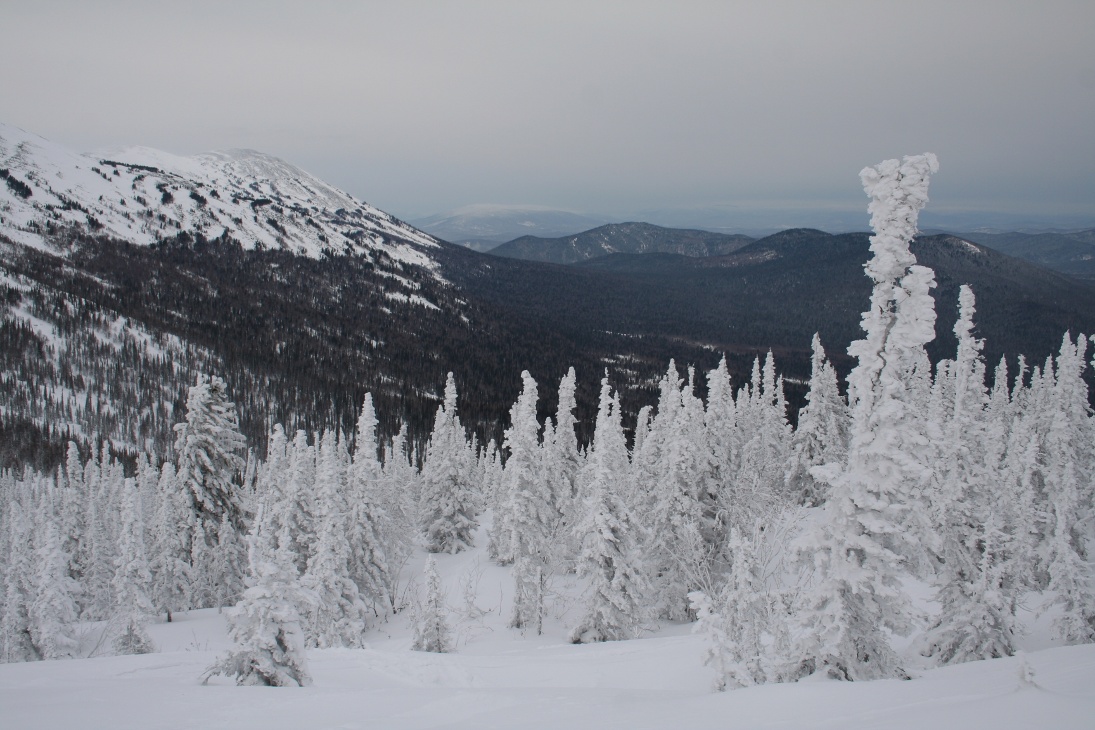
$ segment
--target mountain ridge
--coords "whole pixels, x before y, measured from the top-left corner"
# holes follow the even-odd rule
[[[525,236],[507,242],[488,251],[491,255],[557,264],[571,264],[614,253],[677,253],[688,256],[709,256],[729,253],[755,240],[750,237],[739,234],[716,233],[697,229],[672,229],[641,222],[609,223],[574,235],[552,238]]]
[[[545,206],[525,205],[474,204],[426,217],[414,219],[412,223],[423,230],[441,239],[480,251],[485,251],[521,235],[530,234],[545,236],[565,236],[607,223],[604,218]]]
[[[71,226],[145,246],[182,232],[213,238],[222,236],[237,239],[244,248],[287,249],[313,258],[341,253],[373,256],[383,267],[383,258],[437,272],[428,252],[440,244],[435,238],[271,155],[244,149],[208,153],[187,157],[145,147],[130,147],[95,156],[76,153],[40,137],[8,125],[0,124],[0,169],[4,169],[7,186],[0,186],[0,226],[12,240],[38,248]],[[403,278],[398,266],[388,267],[393,276]]]

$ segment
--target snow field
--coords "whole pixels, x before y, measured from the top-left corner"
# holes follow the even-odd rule
[[[295,728],[781,728],[995,728],[1089,728],[1095,713],[1095,645],[1047,648],[1010,658],[974,662],[928,671],[910,681],[839,682],[816,677],[792,684],[772,684],[719,693],[710,688],[715,673],[701,664],[705,643],[687,624],[665,624],[643,639],[586,645],[567,644],[565,638],[580,586],[572,581],[560,581],[541,637],[506,628],[514,587],[509,568],[494,565],[485,557],[486,524],[476,532],[476,548],[456,555],[436,555],[458,648],[452,655],[410,651],[412,630],[407,610],[368,630],[368,648],[308,650],[313,686],[304,688],[237,687],[230,678],[214,677],[203,687],[199,677],[229,646],[223,614],[211,608],[177,614],[175,621],[148,626],[159,653],[0,665],[0,726],[12,729],[110,728],[115,729],[231,728],[235,730]],[[413,601],[427,554],[417,550],[402,572],[401,595]],[[486,613],[470,617],[461,593],[469,574],[475,578],[474,604]],[[1021,684],[1019,670],[1025,660],[1034,670],[1034,687]],[[1035,627],[1023,645],[1040,646],[1050,642]]]

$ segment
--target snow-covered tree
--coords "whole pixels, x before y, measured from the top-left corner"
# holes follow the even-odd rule
[[[819,335],[815,333],[812,344],[811,375],[805,406],[799,411],[798,424],[791,441],[791,465],[787,474],[787,488],[791,498],[806,506],[818,506],[824,503],[826,495],[825,485],[818,483],[810,473],[810,468],[828,463],[843,463],[847,450],[849,419],[847,405],[839,392],[835,369],[827,360]]]
[[[318,443],[309,443],[308,434],[303,430],[298,430],[286,451],[287,470],[283,477],[274,477],[280,489],[285,506],[275,518],[278,534],[287,533],[291,542],[289,549],[293,556],[299,573],[303,574],[314,551],[316,539],[316,507],[315,502]]]
[[[386,555],[390,572],[395,576],[410,556],[419,523],[418,511],[420,479],[410,460],[407,448],[408,443],[407,426],[404,422],[386,452],[381,474],[380,505],[384,511],[390,530],[390,534],[384,534],[384,527],[380,528],[382,541],[387,551]],[[355,450],[355,463],[359,452]]]
[[[127,480],[120,503],[122,508],[119,547],[116,560],[116,568],[112,583],[115,594],[115,611],[121,625],[121,632],[113,641],[114,649],[121,654],[144,654],[154,651],[154,645],[145,627],[153,615],[155,610],[149,595],[153,583],[146,558],[143,541],[144,527],[140,492],[133,480]]]
[[[424,570],[424,576],[426,584],[426,601],[416,612],[412,649],[419,651],[445,653],[453,650],[453,642],[447,618],[448,611],[445,596],[437,570],[435,558],[431,555],[427,559]]]
[[[366,394],[357,425],[354,454],[346,476],[347,520],[347,541],[351,549],[350,575],[357,585],[363,602],[372,604],[375,610],[390,610],[394,608],[395,594],[395,573],[409,555],[411,527],[406,484],[386,477],[383,467],[377,459],[376,419],[370,394]],[[390,459],[397,461],[403,459],[402,454],[391,454]]]
[[[769,350],[762,367],[755,360],[749,389],[743,403],[739,395],[738,421],[742,432],[742,445],[739,465],[735,480],[738,499],[758,506],[737,523],[743,527],[751,523],[757,509],[768,513],[768,504],[785,500],[785,474],[791,451],[792,430],[787,420],[782,378],[776,378],[774,358]]]
[[[854,342],[848,352],[859,360],[848,379],[852,417],[849,449],[845,464],[816,467],[812,473],[830,486],[822,524],[798,543],[801,557],[815,569],[814,581],[798,608],[797,654],[800,674],[823,672],[835,678],[852,680],[907,676],[886,632],[905,634],[911,629],[911,607],[897,576],[902,563],[903,527],[912,487],[926,481],[929,472],[921,460],[930,446],[922,433],[917,408],[926,394],[918,393],[916,379],[923,376],[924,345],[934,338],[935,311],[930,289],[934,284],[932,270],[917,265],[909,246],[915,234],[917,214],[927,201],[928,176],[939,168],[934,154],[887,161],[861,172],[872,215],[871,258],[864,268],[874,283],[869,310],[863,316],[864,339]]]
[[[577,573],[589,581],[584,601],[583,617],[570,633],[570,639],[574,644],[634,638],[647,624],[649,595],[639,551],[642,542],[637,524],[624,500],[620,496],[621,482],[627,473],[628,460],[618,400],[612,397],[607,375],[602,381],[594,439],[582,474],[580,496],[584,504],[584,518],[575,527],[581,542]]]
[[[652,596],[656,596],[656,612],[665,618],[683,620],[690,619],[688,593],[699,587],[708,564],[709,552],[705,539],[707,512],[703,498],[708,494],[703,478],[708,474],[703,427],[702,406],[691,392],[692,382],[685,393],[673,362],[661,381],[658,408],[642,450],[634,460],[634,475],[641,495],[636,501],[642,512],[645,531],[650,541],[644,550],[652,577]]]
[[[6,542],[3,546],[7,557],[3,619],[0,623],[2,659],[5,663],[42,660],[43,653],[36,643],[32,630],[31,608],[36,592],[34,577],[35,555],[33,550],[31,525],[22,506],[13,498],[5,505]]]
[[[698,620],[696,631],[705,635],[708,643],[704,662],[716,671],[715,687],[720,691],[764,683],[768,680],[766,668],[766,659],[770,653],[762,641],[770,609],[768,593],[758,572],[756,553],[753,540],[744,539],[736,528],[731,528],[727,549],[733,556],[733,567],[720,592],[714,598],[698,590],[689,594]]]
[[[244,577],[247,569],[247,550],[244,536],[238,532],[226,516],[222,516],[221,521],[217,528],[217,547],[211,554],[208,564],[210,569],[208,585],[210,589],[211,605],[221,607],[232,605],[237,602],[245,587]]]
[[[308,617],[308,635],[311,642],[320,648],[344,646],[360,647],[366,624],[367,607],[351,574],[358,525],[351,525],[346,483],[348,460],[343,447],[337,443],[334,432],[329,431],[322,437],[319,450],[316,480],[316,509],[317,541],[301,583],[317,597]]]
[[[983,457],[988,449],[985,413],[988,397],[984,382],[985,370],[980,354],[984,343],[973,335],[974,295],[967,285],[960,288],[960,313],[954,329],[958,342],[957,356],[951,367],[940,370],[942,377],[952,379],[950,413],[943,414],[945,435],[935,471],[936,485],[931,494],[942,563],[938,570],[942,581],[936,597],[942,608],[922,640],[923,652],[945,664],[1011,655],[1014,650],[1016,593],[1004,580],[1005,537],[991,493],[996,485],[990,480],[991,472]]]
[[[718,483],[726,484],[736,472],[740,457],[741,441],[737,421],[737,407],[727,363],[724,355],[717,367],[707,374],[708,397],[705,412],[704,424],[714,451]]]
[[[69,576],[80,582],[86,571],[82,561],[86,558],[88,494],[84,481],[84,468],[76,444],[70,440],[67,445],[65,462],[62,472],[63,478],[58,481],[65,486],[61,490],[61,532],[63,543],[62,548],[70,557]],[[76,596],[78,605],[82,599],[82,584]]]
[[[422,491],[420,501],[420,521],[425,547],[430,552],[459,552],[473,545],[473,533],[477,529],[476,508],[477,495],[467,480],[469,454],[465,434],[456,412],[456,389],[453,375],[449,373],[446,385],[443,405],[439,407],[422,469]]]
[[[196,384],[189,389],[186,420],[174,426],[177,436],[175,447],[178,457],[177,478],[189,498],[191,513],[191,557],[193,588],[192,596],[199,605],[213,605],[224,592],[217,589],[218,583],[236,580],[218,574],[213,562],[217,555],[223,522],[236,534],[245,531],[247,516],[238,491],[240,475],[245,463],[240,455],[247,446],[239,428],[235,405],[228,400],[226,385],[219,377],[199,375]]]
[[[44,659],[74,658],[77,654],[78,642],[75,632],[75,623],[78,617],[73,594],[77,586],[74,580],[68,575],[69,557],[63,550],[58,521],[51,504],[43,517],[39,535],[36,541],[35,560],[37,565],[34,601],[29,605],[30,633],[34,645]]]
[[[248,539],[250,576],[249,586],[238,604],[227,612],[230,636],[235,648],[205,671],[203,682],[215,675],[234,676],[238,685],[307,686],[312,682],[308,669],[300,607],[312,602],[301,586],[287,524],[281,524],[277,535],[272,534],[275,524],[271,515],[285,504],[265,503],[272,495],[267,495],[260,500],[252,532]]]
[[[175,446],[178,457],[178,477],[189,495],[192,509],[199,522],[210,534],[210,545],[223,515],[240,532],[245,526],[246,518],[237,491],[237,481],[244,464],[241,454],[247,443],[240,432],[234,403],[229,402],[225,382],[217,376],[198,375],[196,385],[189,388],[186,420],[174,426],[177,437]]]
[[[111,581],[114,575],[116,551],[118,542],[116,532],[116,516],[119,510],[117,502],[124,478],[123,471],[110,455],[108,445],[103,443],[97,456],[90,459],[85,466],[84,484],[89,491],[86,539],[82,541],[80,547],[85,549],[82,600],[82,617],[91,620],[103,620],[109,618],[112,612],[114,597]]]
[[[174,612],[188,609],[190,602],[190,549],[187,543],[187,507],[184,493],[179,489],[174,466],[169,460],[161,466],[155,522],[154,539],[150,567],[153,578],[151,591],[153,603],[158,610],[166,615],[166,620],[170,623]]]
[[[139,503],[141,507],[141,519],[143,531],[142,543],[148,555],[155,541],[155,526],[159,503],[159,494],[158,485],[162,470],[153,463],[153,457],[147,453],[141,451],[137,459],[136,485],[139,495]]]
[[[509,531],[507,542],[514,561],[512,570],[515,583],[515,597],[510,626],[516,628],[534,628],[538,634],[542,627],[545,580],[550,569],[551,547],[561,516],[554,499],[554,494],[543,468],[543,453],[539,438],[539,424],[537,420],[537,384],[528,371],[523,371],[523,390],[510,412],[511,427],[505,432],[504,447],[509,453],[502,476],[502,492],[505,500],[498,506],[507,518],[502,522]]]
[[[544,472],[552,489],[554,502],[562,515],[566,515],[577,491],[577,481],[581,463],[575,430],[577,419],[574,412],[576,408],[575,392],[576,388],[576,376],[575,371],[572,366],[561,380],[559,385],[557,413],[549,428],[545,427],[543,450]]]
[[[1095,517],[1093,513],[1095,457],[1095,423],[1092,419],[1087,387],[1082,377],[1086,364],[1087,338],[1080,334],[1074,343],[1067,333],[1061,345],[1052,400],[1054,406],[1046,439],[1049,531],[1047,537],[1048,590],[1054,594],[1062,613],[1054,620],[1054,633],[1070,643],[1095,642],[1095,572],[1090,551],[1095,541]]]

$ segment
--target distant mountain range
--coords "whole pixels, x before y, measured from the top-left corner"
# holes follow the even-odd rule
[[[960,234],[966,239],[983,244],[1003,253],[1079,278],[1095,281],[1095,229],[1077,231],[1031,233],[1013,232],[991,233],[972,232]]]
[[[486,251],[502,243],[524,235],[535,235],[548,237],[566,235],[594,227],[608,221],[597,217],[539,206],[514,206],[479,204],[465,207],[412,221],[414,225],[438,238],[479,251]]]
[[[552,238],[535,236],[523,236],[488,249],[491,255],[557,264],[576,264],[611,254],[673,253],[693,257],[721,256],[737,251],[757,239],[746,235],[715,233],[704,230],[666,228],[646,223],[622,223],[604,225],[572,235]],[[1081,279],[1095,281],[1095,228],[1086,230],[1030,233],[1022,232],[965,232],[957,235],[966,240],[981,244],[1005,254]]]
[[[510,241],[490,250],[491,255],[557,264],[572,264],[615,253],[643,254],[648,253],[676,253],[681,255],[702,257],[728,254],[752,242],[753,238],[744,235],[714,233],[702,230],[670,229],[646,223],[607,224],[575,235],[553,238],[526,236]]]
[[[850,341],[860,336],[859,315],[869,297],[870,283],[861,268],[869,256],[869,233],[834,234],[808,229],[795,229],[760,239],[728,255],[699,258],[671,254],[645,255],[616,254],[586,261],[575,268],[647,282],[651,289],[689,298],[678,305],[693,314],[681,318],[677,328],[682,336],[713,340],[720,332],[728,342],[794,349],[816,330],[838,357]],[[977,333],[986,339],[985,355],[991,365],[1002,355],[1040,358],[1053,351],[1065,331],[1095,333],[1095,286],[954,236],[939,235],[918,237],[912,247],[919,263],[933,268],[936,274],[937,339],[928,347],[933,358],[952,357],[955,341],[951,330],[956,317],[958,286],[969,283],[977,296]]]

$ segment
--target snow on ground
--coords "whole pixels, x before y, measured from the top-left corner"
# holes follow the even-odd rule
[[[139,656],[97,656],[78,660],[0,665],[0,728],[97,728],[154,730],[161,728],[341,728],[787,728],[931,728],[937,730],[952,728],[1091,728],[1095,714],[1095,645],[1045,648],[1015,657],[927,671],[914,680],[847,683],[818,679],[718,693],[711,690],[712,672],[702,665],[704,642],[685,625],[665,625],[644,639],[595,645],[565,644],[566,629],[579,613],[573,586],[560,579],[543,636],[525,636],[506,627],[512,587],[508,569],[492,565],[479,549],[464,554],[438,556],[458,645],[457,653],[442,655],[410,651],[409,610],[370,629],[367,649],[311,650],[308,657],[315,685],[307,688],[238,687],[222,676],[202,685],[201,674],[228,645],[223,615],[212,609],[189,612],[149,628],[161,653]],[[402,597],[413,602],[425,555],[418,553],[406,568]],[[1022,685],[1019,673],[1024,660],[1033,668],[1035,686]],[[85,642],[88,652],[97,641],[96,627],[89,627]],[[464,585],[471,585],[471,601],[464,600]],[[477,545],[487,544],[481,530]]]

